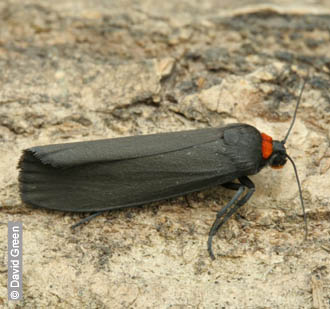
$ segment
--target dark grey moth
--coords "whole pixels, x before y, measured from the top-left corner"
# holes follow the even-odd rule
[[[212,128],[109,139],[34,147],[24,150],[19,163],[20,174],[19,178],[21,198],[27,204],[43,208],[75,212],[93,212],[97,214],[108,210],[135,206],[170,198],[201,190],[218,185],[237,191],[231,201],[219,211],[209,234],[208,249],[210,255],[213,260],[212,239],[216,232],[229,218],[234,213],[249,200],[255,190],[255,186],[247,176],[257,174],[264,166],[282,167],[288,158],[294,165],[292,160],[287,154],[284,145],[293,125],[302,92],[301,92],[290,129],[283,141],[275,141],[248,124],[234,124],[219,128]],[[300,195],[301,190],[295,166],[293,165],[296,173]]]

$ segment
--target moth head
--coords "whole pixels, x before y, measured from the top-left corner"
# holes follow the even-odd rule
[[[272,153],[268,159],[268,164],[273,168],[278,169],[276,168],[281,168],[286,164],[287,160],[287,154],[286,149],[284,143],[283,143],[279,141],[273,141],[272,144]]]

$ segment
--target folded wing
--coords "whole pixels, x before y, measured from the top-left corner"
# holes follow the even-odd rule
[[[247,138],[258,138],[259,131],[252,127],[238,124],[230,127],[205,129],[181,132],[168,133],[84,142],[36,147],[25,150],[19,164],[20,172],[20,188],[22,200],[28,204],[45,208],[67,211],[88,212],[133,206],[164,199],[203,189],[218,184],[227,182],[247,173],[253,173],[256,168],[253,156],[258,149],[250,149],[244,156],[240,153],[234,154],[241,142],[248,143]]]

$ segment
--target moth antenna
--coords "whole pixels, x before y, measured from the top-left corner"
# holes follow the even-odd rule
[[[296,106],[293,117],[291,124],[285,137],[282,141],[282,142],[280,143],[285,144],[290,133],[294,125],[294,124],[296,117],[297,112],[301,99],[305,86],[306,82],[307,82],[307,78],[306,78],[303,83],[298,100]]]
[[[306,215],[304,203],[302,195],[302,191],[300,183],[296,166],[293,160],[290,156],[286,154],[286,156],[290,161],[291,162],[294,169],[295,174],[298,186],[300,198],[302,208],[303,212],[304,221],[305,225],[305,240],[307,239],[308,231],[307,221],[307,217]]]

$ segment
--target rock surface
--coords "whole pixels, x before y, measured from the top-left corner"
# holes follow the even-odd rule
[[[323,308],[330,306],[330,247],[329,243],[330,215],[330,92],[330,1],[310,5],[310,1],[272,1],[273,5],[245,6],[243,1],[210,1],[123,1],[98,0],[64,1],[3,0],[0,4],[0,197],[1,239],[7,239],[7,221],[22,221],[24,226],[24,300],[17,307],[34,308]],[[216,213],[232,197],[232,192],[219,188],[189,195],[189,208],[184,197],[135,208],[109,212],[74,232],[69,227],[85,216],[31,208],[20,201],[16,167],[23,149],[37,145],[217,126],[235,122],[246,122],[277,139],[283,138],[289,126],[301,84],[309,71],[309,77],[295,125],[287,144],[288,152],[295,161],[300,175],[308,218],[309,238],[303,242],[303,224],[297,187],[292,167],[288,165],[282,170],[265,169],[252,178],[256,185],[256,193],[246,206],[226,224],[214,239],[215,261],[211,261],[206,250],[207,235]],[[7,241],[1,242],[0,307],[14,307],[15,303],[8,304],[6,267]]]

